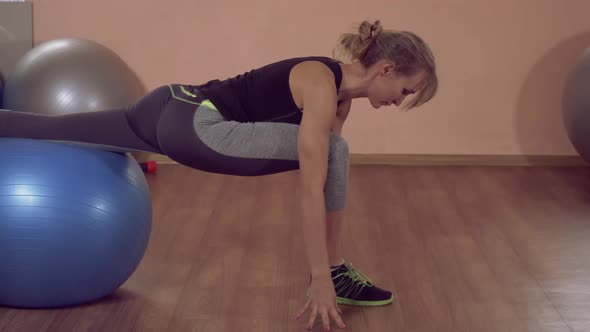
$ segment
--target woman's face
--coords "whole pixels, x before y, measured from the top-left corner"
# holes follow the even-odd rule
[[[400,106],[407,95],[415,94],[426,77],[426,73],[423,69],[410,76],[401,74],[395,71],[395,64],[386,61],[376,64],[377,72],[368,89],[368,98],[372,106],[376,109],[382,106],[389,106],[392,104]]]

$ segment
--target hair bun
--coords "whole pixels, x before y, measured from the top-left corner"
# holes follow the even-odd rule
[[[365,41],[367,40],[374,39],[383,30],[381,24],[379,20],[377,20],[373,23],[371,23],[367,21],[363,21],[359,27],[358,32],[361,38],[361,40]]]

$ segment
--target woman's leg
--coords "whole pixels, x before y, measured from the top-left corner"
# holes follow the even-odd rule
[[[228,121],[212,106],[200,106],[194,118],[194,131],[199,140],[206,146],[209,152],[201,154],[207,161],[210,168],[217,168],[236,175],[255,176],[294,170],[299,168],[298,153],[298,141],[299,125],[286,123],[258,122],[243,123],[232,121]],[[339,135],[332,133],[330,137],[328,163],[328,173],[324,188],[326,211],[341,211],[345,208],[348,186],[348,177],[349,155],[347,142]]]
[[[326,225],[327,245],[330,265],[334,267],[341,264],[344,256],[342,249],[342,243],[341,238],[343,218],[343,214],[344,210],[340,210],[336,211],[327,211]]]
[[[169,98],[170,90],[168,86],[163,86],[152,91],[141,98],[134,104],[126,108],[102,111],[50,116],[22,112],[8,111],[0,111],[0,138],[25,138],[55,141],[92,146],[115,151],[145,151],[157,153],[161,153],[157,142],[151,139],[149,131],[150,124],[158,121],[159,114]]]
[[[197,136],[210,150],[209,160],[213,168],[235,165],[237,173],[245,175],[258,175],[298,168],[298,151],[297,147],[299,126],[285,123],[241,123],[225,120],[213,107],[201,106],[197,111],[194,122]],[[341,263],[340,240],[342,212],[345,207],[348,188],[349,151],[346,141],[337,134],[332,133],[330,137],[327,178],[324,187],[325,204],[327,212],[327,242],[331,265]],[[375,306],[388,304],[393,301],[392,293],[376,286],[364,278],[364,274],[347,263],[332,270],[332,280],[334,284],[338,303],[343,304],[366,306]]]
[[[284,123],[241,123],[224,119],[211,103],[193,86],[173,84],[159,87],[125,109],[51,116],[9,111],[0,112],[0,137],[26,138],[59,141],[97,146],[112,150],[148,151],[163,154],[184,165],[205,171],[240,176],[258,176],[299,169],[297,142],[299,125]],[[326,207],[329,212],[344,209],[348,182],[348,145],[339,135],[331,134],[330,141],[328,175],[325,187]]]

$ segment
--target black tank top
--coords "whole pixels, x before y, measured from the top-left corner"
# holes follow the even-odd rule
[[[338,61],[327,57],[301,57],[278,61],[225,80],[213,80],[197,87],[216,107],[226,119],[241,122],[281,122],[297,124],[301,124],[302,113],[293,100],[289,84],[289,75],[292,68],[297,64],[304,61],[318,61],[327,65],[334,72],[337,90],[341,88],[342,72]]]

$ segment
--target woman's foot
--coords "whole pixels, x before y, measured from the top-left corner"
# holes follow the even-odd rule
[[[345,263],[337,267],[333,267],[331,272],[332,278],[335,288],[338,304],[361,306],[380,306],[392,303],[394,298],[391,292],[382,289],[372,284],[371,280],[361,272],[353,267],[351,263]]]

